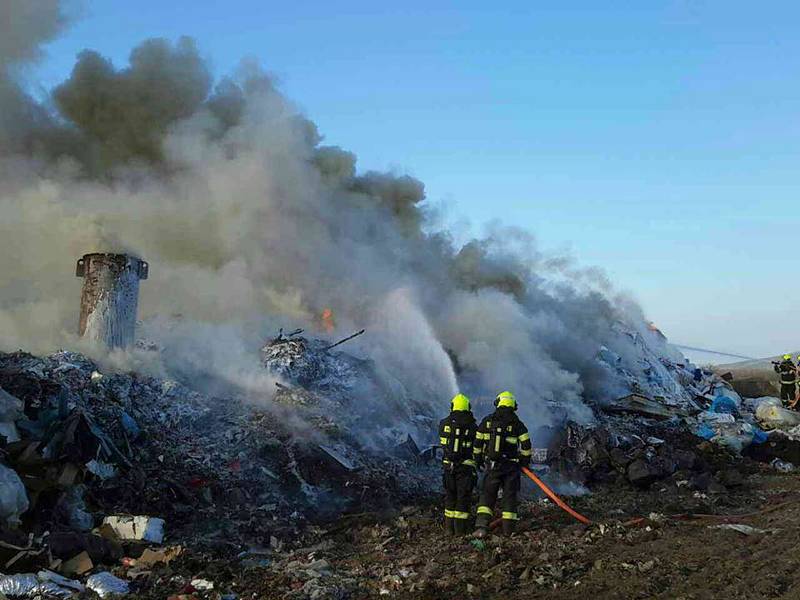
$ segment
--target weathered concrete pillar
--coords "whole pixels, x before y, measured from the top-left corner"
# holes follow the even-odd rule
[[[105,344],[109,348],[124,348],[134,343],[139,289],[139,280],[147,279],[149,266],[146,262],[136,257],[123,254],[92,253],[85,255],[77,262],[76,275],[84,279],[81,297],[81,307],[79,327],[79,333],[82,337]]]

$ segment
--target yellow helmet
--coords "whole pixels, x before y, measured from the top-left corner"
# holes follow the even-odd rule
[[[787,354],[786,353],[783,357],[784,360],[791,360],[791,355]]]
[[[451,401],[451,411],[469,411],[471,407],[469,398],[460,393],[455,395]]]
[[[513,393],[509,391],[503,391],[496,397],[495,404],[496,407],[509,407],[515,409],[517,408],[517,405],[515,397]]]

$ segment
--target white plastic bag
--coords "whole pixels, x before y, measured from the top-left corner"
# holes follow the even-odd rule
[[[16,472],[4,465],[0,464],[0,519],[5,520],[8,525],[14,527],[18,525],[20,521],[20,517],[29,507],[29,503],[26,491],[22,482]]]

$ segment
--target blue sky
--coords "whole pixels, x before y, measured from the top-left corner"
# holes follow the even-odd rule
[[[231,71],[243,56],[255,57],[280,79],[282,89],[317,123],[327,142],[357,152],[360,169],[394,169],[423,179],[432,203],[445,203],[449,220],[477,232],[491,219],[530,228],[546,250],[566,250],[583,264],[603,267],[618,287],[633,294],[670,338],[678,342],[756,356],[800,349],[798,250],[791,244],[800,231],[800,35],[800,4],[785,1],[541,2],[440,2],[410,0],[400,3],[358,1],[277,3],[252,0],[95,1],[85,3],[81,16],[63,37],[49,45],[33,81],[47,87],[67,76],[78,51],[90,46],[124,65],[131,47],[146,37],[194,36],[218,75]]]

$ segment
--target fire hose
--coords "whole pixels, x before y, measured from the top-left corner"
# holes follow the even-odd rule
[[[523,473],[533,481],[548,497],[551,500],[563,510],[569,514],[578,521],[587,525],[591,524],[591,520],[582,515],[574,510],[562,500],[543,482],[530,470],[526,467],[522,467]]]
[[[590,526],[591,520],[577,512],[568,505],[561,499],[542,481],[529,469],[526,467],[522,467],[522,472],[529,478],[544,492],[547,497],[563,510],[580,522]],[[493,529],[498,525],[501,520],[497,520],[490,525]]]

